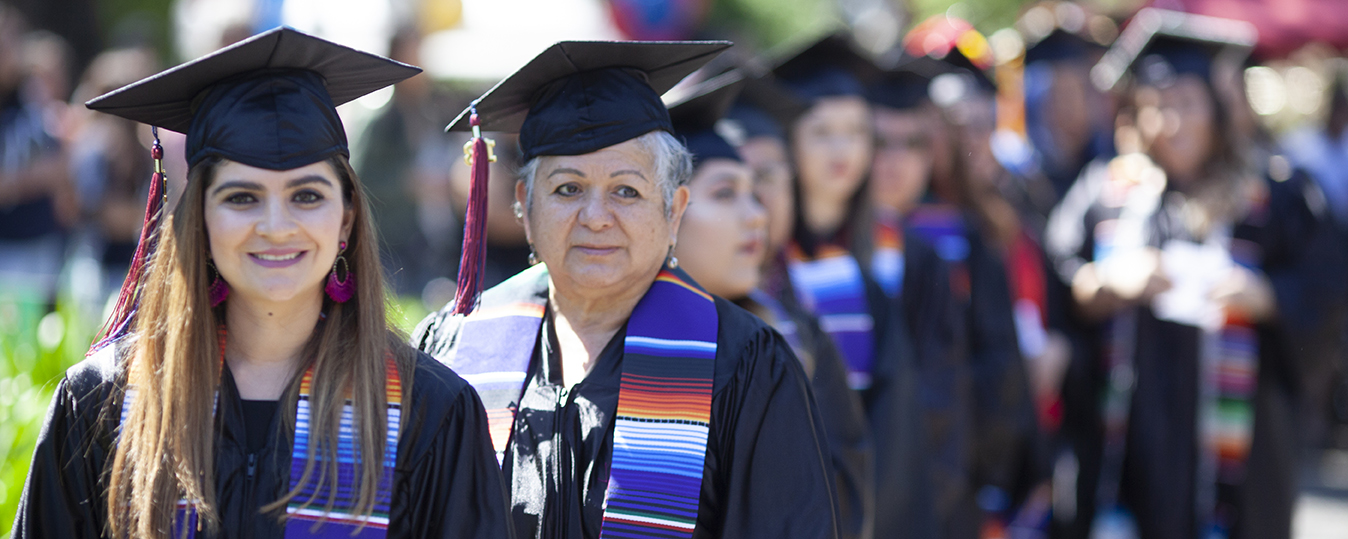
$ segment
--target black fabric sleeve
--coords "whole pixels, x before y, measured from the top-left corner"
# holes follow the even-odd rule
[[[801,366],[782,338],[744,311],[718,298],[721,335],[744,335],[748,337],[730,338],[727,353],[718,353],[717,378],[728,378],[713,397],[712,416],[696,537],[777,538],[830,538],[838,536],[832,500],[833,486],[819,411]]]
[[[423,355],[414,382],[415,397],[403,427],[404,437],[400,451],[407,451],[411,458],[398,466],[389,532],[390,537],[501,539],[513,537],[508,516],[508,499],[488,432],[485,411],[478,396],[473,389],[446,368]]]

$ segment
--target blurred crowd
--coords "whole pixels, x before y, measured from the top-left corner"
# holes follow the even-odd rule
[[[913,342],[942,339],[962,344],[964,354],[1008,357],[989,370],[969,358],[972,398],[916,387],[924,400],[971,398],[973,410],[938,427],[967,436],[968,472],[929,477],[935,537],[1197,537],[1195,533],[1171,534],[1172,509],[1203,498],[1204,481],[1174,481],[1178,475],[1210,477],[1212,507],[1239,506],[1219,527],[1243,537],[1287,537],[1302,458],[1318,448],[1348,448],[1348,326],[1348,61],[1321,47],[1287,58],[1211,55],[1209,73],[1195,85],[1178,84],[1175,72],[1118,85],[1101,66],[1133,13],[1097,13],[1069,1],[1027,3],[1015,27],[985,37],[966,22],[943,15],[920,23],[892,51],[862,51],[875,89],[867,92],[860,183],[836,218],[869,242],[858,257],[881,288],[902,289],[905,246],[929,242],[960,311],[953,326],[910,311]],[[58,34],[31,26],[19,9],[0,3],[0,293],[54,309],[65,296],[88,321],[106,317],[137,246],[153,165],[148,147],[157,136],[168,150],[169,199],[182,191],[182,136],[84,109],[82,102],[160,71],[166,56],[143,40],[104,50],[84,63]],[[393,291],[430,311],[453,298],[469,178],[461,147],[467,138],[443,129],[482,87],[419,76],[398,84],[384,104],[355,113],[352,162],[371,193]],[[809,183],[807,167],[849,167],[848,162],[812,162],[795,122],[759,101],[768,129],[743,116],[722,126],[761,181],[792,185],[786,198],[759,197],[769,216],[768,244],[779,258],[827,213],[815,202],[838,194]],[[529,267],[529,247],[511,206],[519,157],[509,135],[496,135],[498,162],[492,164],[486,287]],[[1290,70],[1312,72],[1324,89],[1293,124],[1269,106],[1267,78]],[[396,60],[420,66],[424,35],[410,24],[393,33],[386,52]],[[772,54],[740,45],[720,67],[736,66],[769,84]],[[1244,369],[1217,361],[1210,376],[1200,350],[1256,344]],[[1127,246],[1131,213],[1144,212],[1150,236]],[[1172,324],[1203,328],[1203,302],[1218,304],[1223,319],[1189,335]],[[252,33],[242,27],[220,32],[219,47]],[[1220,236],[1224,266],[1203,249]],[[1258,263],[1242,265],[1246,244],[1256,246]],[[1160,237],[1181,238],[1196,248],[1173,248]],[[1202,456],[1205,444],[1220,446],[1212,459]]]

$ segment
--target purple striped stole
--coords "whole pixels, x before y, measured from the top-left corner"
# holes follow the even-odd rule
[[[285,538],[341,538],[352,537],[374,539],[385,537],[389,521],[392,487],[401,419],[402,385],[395,361],[390,354],[385,359],[386,371],[387,431],[382,473],[376,493],[374,508],[369,516],[352,513],[358,494],[353,486],[360,461],[355,436],[353,409],[349,401],[344,406],[336,456],[338,460],[338,475],[335,486],[331,477],[320,483],[322,455],[316,455],[310,480],[286,508]],[[310,447],[310,393],[313,371],[311,366],[303,376],[297,407],[289,486],[293,491],[303,477]],[[186,500],[179,500],[173,529],[175,537],[194,538],[199,528],[198,516],[194,504]],[[136,393],[135,388],[127,388],[124,393],[120,419],[125,424]],[[226,334],[222,327],[219,334],[222,359]],[[333,507],[328,511],[328,493],[334,490]],[[114,347],[107,347],[108,354]]]
[[[849,387],[855,390],[863,390],[871,387],[874,359],[874,320],[871,314],[861,267],[851,254],[836,246],[822,246],[814,258],[807,258],[798,246],[792,245],[789,249],[788,272],[797,296],[805,310],[816,315],[823,329],[834,341],[845,360]]]
[[[626,333],[618,407],[615,417],[613,453],[600,537],[623,538],[691,538],[696,522],[709,428],[718,320],[713,299],[680,270],[663,269],[633,311]],[[533,295],[498,302],[490,291],[484,294],[482,306],[464,319],[452,357],[445,361],[478,391],[488,411],[492,441],[501,460],[508,445],[546,303],[548,281],[546,268],[540,264],[512,278],[507,283],[529,287]]]

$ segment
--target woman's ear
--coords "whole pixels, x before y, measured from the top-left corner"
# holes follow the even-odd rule
[[[348,205],[344,210],[343,215],[341,232],[339,237],[341,242],[348,242],[354,225],[354,210]]]
[[[527,209],[529,207],[527,199],[528,193],[524,180],[517,180],[515,187],[515,201],[516,215],[520,220],[524,228],[527,242],[531,245],[533,243]]]
[[[677,188],[671,200],[671,221],[670,238],[671,244],[676,243],[682,217],[689,203],[690,197],[690,190],[685,184]]]

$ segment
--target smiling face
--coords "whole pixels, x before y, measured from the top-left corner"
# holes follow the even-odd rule
[[[863,98],[848,96],[821,98],[792,126],[792,147],[803,195],[819,203],[845,205],[857,191],[865,177],[872,158],[873,142],[869,107]]]
[[[321,162],[285,171],[276,171],[258,168],[231,161],[222,161],[217,168],[204,200],[204,213],[211,257],[219,275],[230,285],[232,302],[235,298],[262,303],[284,303],[294,301],[320,301],[324,282],[338,254],[339,243],[350,238],[352,213],[345,204],[340,179],[329,163]]]
[[[533,201],[527,201],[528,191],[522,181],[516,186],[516,198],[527,211],[524,220],[526,234],[540,261],[547,264],[553,283],[567,293],[586,295],[605,294],[620,289],[649,284],[659,270],[675,240],[681,217],[688,202],[688,187],[678,187],[667,208],[656,174],[655,159],[634,139],[584,155],[540,157],[532,191]]]
[[[690,184],[690,201],[678,234],[677,254],[681,267],[710,293],[732,299],[744,296],[758,284],[760,266],[764,258],[768,215],[756,196],[752,171],[744,164],[728,159],[711,159],[699,165]]]

